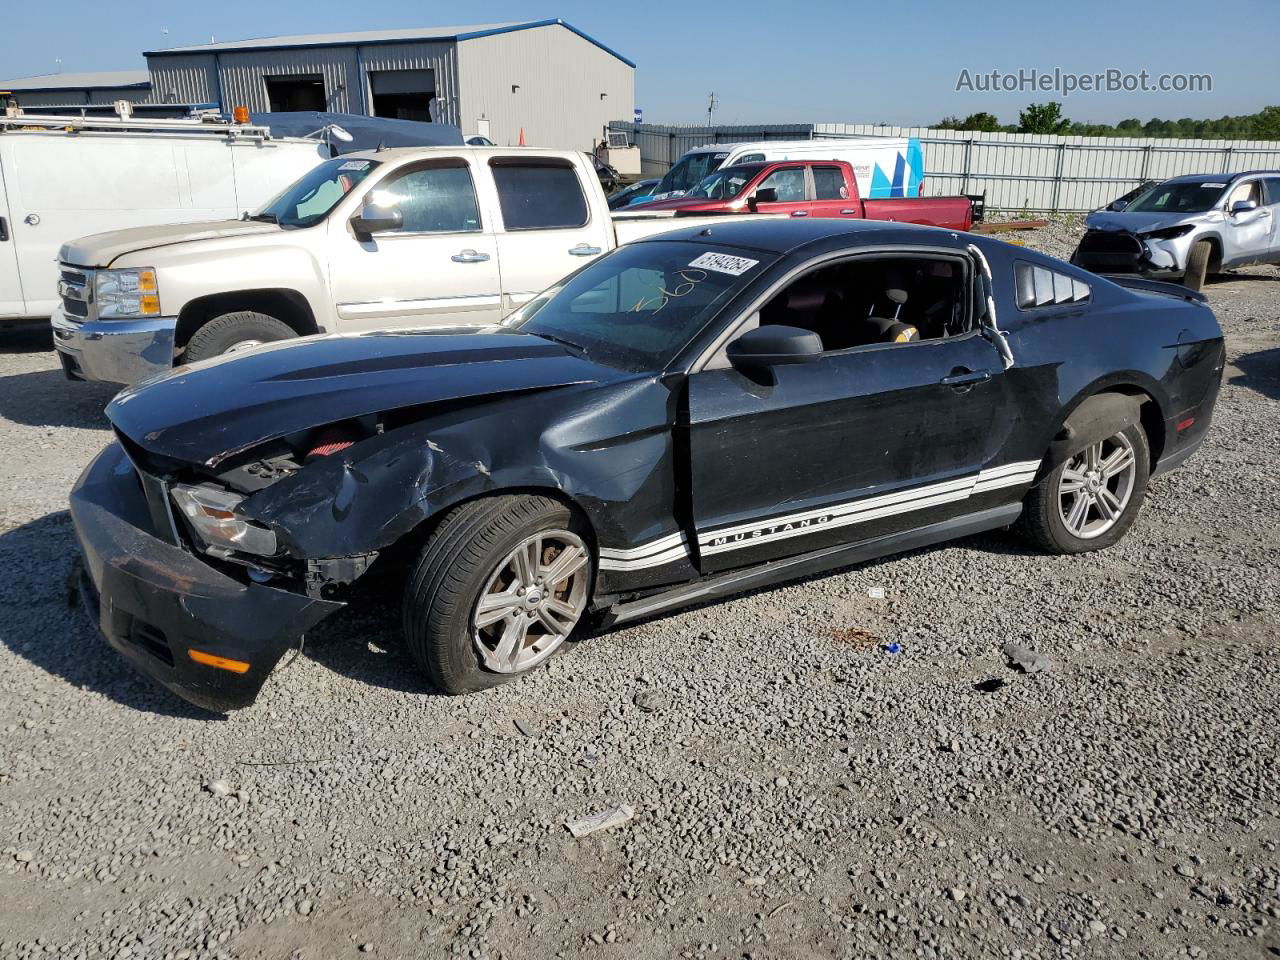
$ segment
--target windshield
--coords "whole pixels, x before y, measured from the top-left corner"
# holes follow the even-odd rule
[[[308,227],[320,221],[358,184],[362,181],[380,164],[376,160],[341,158],[330,159],[313,169],[248,218],[278,223],[285,227]]]
[[[761,273],[776,257],[761,252],[674,241],[657,241],[629,244],[600,259],[539,296],[502,322],[506,325],[559,342],[599,363],[639,372],[663,370],[734,294]]]
[[[687,191],[696,185],[708,174],[717,170],[728,156],[728,152],[717,152],[705,151],[686,154],[666,173],[655,190],[656,194]]]
[[[1228,186],[1225,180],[1207,179],[1203,181],[1164,182],[1155,186],[1140,195],[1124,208],[1126,212],[1177,213],[1198,213],[1210,210]]]
[[[718,200],[731,199],[739,195],[745,187],[762,168],[760,165],[744,165],[724,168],[706,177],[695,187],[687,193],[685,197]]]

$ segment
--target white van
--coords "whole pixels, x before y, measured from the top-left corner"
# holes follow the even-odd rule
[[[651,195],[637,200],[637,204],[682,196],[709,174],[724,166],[731,166],[742,163],[800,159],[848,161],[853,168],[860,196],[866,199],[920,196],[925,173],[922,148],[918,138],[856,137],[824,140],[774,141],[706,145],[686,152],[667,172]]]
[[[273,138],[267,128],[190,119],[164,120],[30,116],[0,117],[0,323],[49,318],[58,303],[58,251],[63,244],[84,235],[130,227],[236,218],[243,210],[257,208],[329,156],[328,147],[318,140]]]

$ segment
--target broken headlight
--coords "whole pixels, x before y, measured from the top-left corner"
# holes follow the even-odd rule
[[[1177,226],[1153,230],[1138,234],[1142,239],[1153,240],[1165,240],[1174,239],[1185,235],[1194,229],[1194,225],[1190,224]]]
[[[171,496],[205,551],[216,556],[225,556],[233,551],[272,557],[277,551],[277,542],[274,532],[239,516],[236,511],[245,498],[230,491],[204,485],[198,486],[177,485],[172,488]]]

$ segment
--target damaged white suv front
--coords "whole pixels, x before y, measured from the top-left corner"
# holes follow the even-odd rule
[[[1262,171],[1229,175],[1198,175],[1178,177],[1152,186],[1126,204],[1120,201],[1087,217],[1085,233],[1073,255],[1072,262],[1095,273],[1139,274],[1156,278],[1181,278],[1186,286],[1199,290],[1208,274],[1247,264],[1280,262],[1280,237],[1275,226],[1280,215],[1280,171]]]

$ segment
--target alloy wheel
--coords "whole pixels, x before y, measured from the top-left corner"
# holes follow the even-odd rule
[[[1137,474],[1136,456],[1133,444],[1122,432],[1090,445],[1069,459],[1062,470],[1058,484],[1058,500],[1060,516],[1068,532],[1079,539],[1092,539],[1103,535],[1119,521],[1131,499]]]
[[[525,539],[498,564],[489,576],[472,615],[473,643],[486,669],[499,673],[512,674],[526,671],[551,656],[571,634],[584,613],[588,601],[589,554],[581,538],[565,530],[542,531]]]

